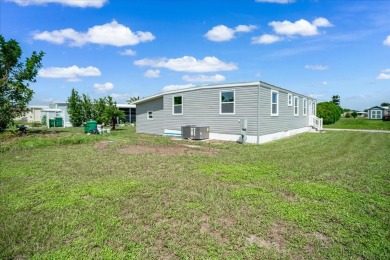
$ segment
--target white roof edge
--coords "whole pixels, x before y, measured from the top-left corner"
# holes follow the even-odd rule
[[[117,104],[115,105],[119,108],[135,108],[136,106],[136,105],[132,103],[133,104]]]
[[[192,87],[175,90],[171,91],[161,92],[159,93],[133,102],[133,104],[138,104],[147,101],[151,100],[156,99],[162,96],[172,94],[186,92],[200,89],[221,88],[237,87],[242,86],[255,86],[263,84],[268,86],[277,88],[293,94],[295,94],[303,96],[316,100],[316,99],[287,89],[273,85],[263,81],[253,81],[249,82],[229,83],[223,84],[203,85]]]

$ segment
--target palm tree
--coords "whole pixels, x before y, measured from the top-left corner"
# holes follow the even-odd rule
[[[132,96],[134,97],[130,97],[129,101],[128,99],[127,102],[129,104],[130,104],[135,101],[139,100],[141,98],[138,96]]]
[[[117,102],[113,101],[111,96],[108,96],[107,99],[107,105],[105,109],[104,114],[107,118],[111,120],[111,129],[114,130],[115,130],[115,126],[117,122],[117,118],[124,117],[125,117],[125,113],[117,108],[116,103]]]

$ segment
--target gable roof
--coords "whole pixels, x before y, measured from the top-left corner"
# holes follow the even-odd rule
[[[370,108],[367,109],[370,110],[375,110],[373,109],[378,110],[384,110],[386,109],[380,106],[374,106]]]
[[[202,89],[210,89],[225,88],[229,88],[247,86],[257,86],[261,84],[263,86],[274,87],[292,94],[294,94],[303,95],[280,87],[278,87],[262,81],[255,81],[253,82],[248,82],[232,83],[222,84],[204,85],[192,87],[185,88],[176,90],[161,92],[157,94],[147,97],[143,98],[132,103],[136,105],[148,101],[152,100],[157,99],[165,95],[187,92]]]

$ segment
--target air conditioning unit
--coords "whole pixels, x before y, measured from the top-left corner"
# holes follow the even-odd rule
[[[188,125],[186,126],[182,126],[181,128],[182,138],[185,139],[189,139],[200,140],[209,139],[209,127],[198,127],[194,125]]]

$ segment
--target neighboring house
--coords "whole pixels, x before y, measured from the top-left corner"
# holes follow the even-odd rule
[[[17,120],[23,121],[29,123],[33,123],[35,122],[40,123],[41,121],[41,116],[42,118],[41,111],[44,109],[49,107],[47,106],[28,106],[29,110],[23,117],[14,118]]]
[[[246,134],[248,143],[262,143],[312,130],[314,126],[322,130],[322,121],[315,117],[316,111],[316,100],[312,98],[263,82],[256,82],[203,86],[184,89],[157,94],[134,102],[137,107],[137,117],[136,132],[154,134],[175,133],[180,134],[182,126],[191,125],[202,127],[209,127],[210,133],[210,139],[241,141],[241,122],[246,120],[247,124]]]
[[[136,105],[132,104],[117,104],[118,109],[124,111],[125,115],[125,121],[129,123],[135,123],[136,121]],[[120,118],[118,122],[122,121],[121,120]]]
[[[53,102],[49,103],[49,108],[52,109],[58,109],[61,111],[59,112],[52,112],[49,114],[49,118],[62,117],[63,119],[64,128],[65,127],[71,127],[72,125],[70,121],[70,118],[67,110],[67,106],[68,102],[64,102],[56,101],[58,102]]]
[[[367,117],[367,112],[362,111],[358,111],[357,114],[358,117]]]
[[[390,114],[389,113],[389,107],[388,107],[375,106],[368,109],[368,119],[382,119],[384,115]]]

